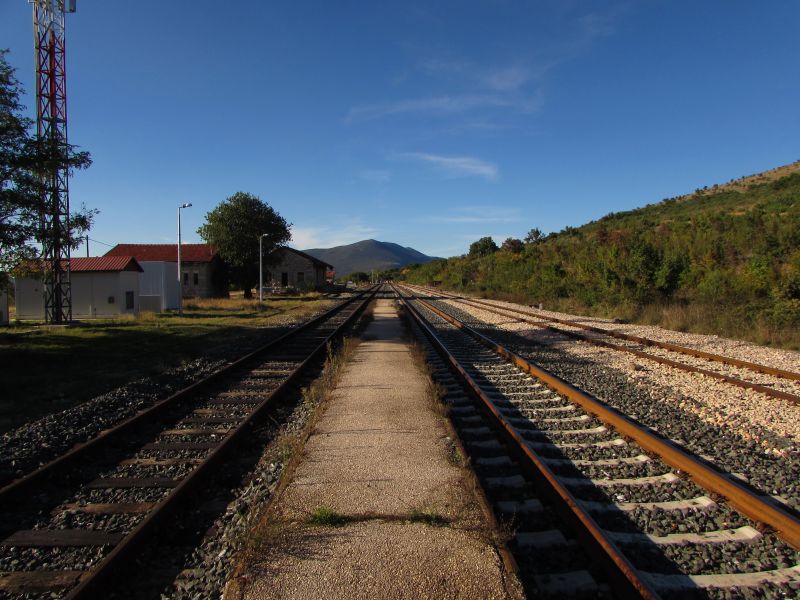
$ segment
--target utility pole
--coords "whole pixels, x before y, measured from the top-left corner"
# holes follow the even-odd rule
[[[259,303],[263,303],[263,253],[262,246],[263,238],[269,234],[261,234],[259,237]]]
[[[181,210],[192,206],[192,203],[185,203],[178,206],[177,217],[178,215],[178,234],[177,257],[177,268],[178,272],[177,274],[179,294],[179,314],[182,315],[182,287],[181,258]]]
[[[72,304],[70,274],[68,164],[66,77],[65,44],[65,13],[75,11],[75,0],[28,0],[33,6],[33,23],[36,70],[37,110],[37,138],[41,148],[49,158],[47,170],[40,171],[42,187],[42,235],[44,270],[45,319],[47,323],[61,324],[72,320]]]

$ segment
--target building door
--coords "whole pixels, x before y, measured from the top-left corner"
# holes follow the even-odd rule
[[[286,287],[289,285],[289,281],[288,272],[282,272],[281,277],[281,285],[282,287]]]

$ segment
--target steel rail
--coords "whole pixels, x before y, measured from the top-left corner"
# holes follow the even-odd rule
[[[497,429],[516,451],[526,468],[543,486],[548,494],[554,501],[554,507],[572,527],[575,533],[584,543],[598,562],[602,564],[616,593],[625,598],[643,598],[653,600],[661,597],[639,573],[613,541],[608,538],[592,516],[577,500],[564,484],[560,482],[542,458],[536,453],[486,394],[475,380],[449,351],[441,339],[414,306],[398,293],[404,305],[433,345],[465,382],[472,393],[480,402],[484,410],[493,420]],[[430,309],[430,304],[418,299],[417,300]]]
[[[98,452],[116,442],[118,438],[134,428],[158,416],[187,398],[200,391],[238,368],[298,334],[329,318],[370,291],[362,293],[342,303],[288,331],[258,348],[142,411],[137,413],[108,429],[102,431],[89,441],[77,445],[65,453],[22,477],[0,488],[0,506],[19,500],[24,500],[36,487],[44,485],[48,480],[59,472],[72,468],[93,452]]]
[[[713,354],[697,351],[687,348],[625,334],[621,334],[590,326],[574,323],[564,320],[536,315],[522,310],[498,306],[485,301],[446,293],[443,298],[473,305],[478,304],[490,312],[504,316],[512,316],[523,322],[578,340],[602,347],[624,352],[671,367],[716,379],[744,389],[750,389],[771,397],[782,399],[800,405],[800,395],[795,394],[702,368],[690,365],[652,354],[601,340],[576,332],[561,329],[525,318],[519,318],[519,315],[557,322],[562,324],[584,329],[618,338],[641,343],[645,345],[667,349],[701,358],[780,377],[785,379],[800,380],[800,374]],[[418,286],[407,286],[413,290]],[[510,314],[503,314],[500,310]]]
[[[252,412],[248,414],[236,428],[227,434],[217,447],[175,487],[173,491],[153,508],[142,521],[96,566],[86,573],[75,588],[66,596],[66,600],[74,600],[100,597],[113,576],[120,571],[136,550],[146,543],[150,535],[174,513],[181,503],[201,486],[205,478],[231,451],[253,424],[270,406],[275,398],[297,379],[309,364],[313,360],[326,348],[327,344],[357,317],[377,292],[377,288],[373,288],[367,292],[361,294],[351,301],[336,307],[340,309],[360,299],[361,303],[349,316],[312,350],[297,368],[261,401]]]
[[[633,440],[645,450],[655,453],[668,465],[687,474],[700,486],[723,497],[742,514],[775,530],[776,534],[796,549],[800,549],[800,520],[759,495],[730,479],[711,464],[691,456],[677,445],[660,437],[620,412],[557,376],[517,355],[486,336],[476,331],[461,321],[423,300],[416,299],[424,306],[454,326],[462,330],[482,344],[557,392],[574,402],[623,435]]]

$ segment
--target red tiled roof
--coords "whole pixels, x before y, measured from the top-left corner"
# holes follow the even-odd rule
[[[294,253],[309,260],[317,266],[331,270],[335,267],[311,255],[296,249],[287,246],[283,246],[278,248],[273,252],[277,253],[283,251],[289,251]]]
[[[154,261],[177,262],[177,244],[118,244],[106,253],[105,257],[118,256],[132,256],[139,261]],[[188,262],[211,262],[218,252],[213,246],[206,244],[181,244],[181,260]]]
[[[141,266],[133,256],[104,256],[102,257],[71,257],[70,262],[70,270],[72,273],[81,272],[119,272],[123,271],[144,272]],[[35,277],[42,272],[46,264],[44,260],[37,260],[35,261],[22,261],[17,266],[23,276],[29,275]],[[61,261],[62,268],[66,268],[66,261]]]
[[[126,271],[143,272],[142,268],[133,256],[104,256],[102,257],[72,257],[70,260],[70,270],[72,273],[81,272],[113,272]]]

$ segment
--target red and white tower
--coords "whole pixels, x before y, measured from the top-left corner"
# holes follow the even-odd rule
[[[37,137],[48,159],[40,174],[43,186],[42,232],[44,272],[45,316],[47,323],[68,323],[72,318],[70,275],[69,219],[68,164],[66,75],[65,52],[65,13],[75,11],[75,0],[28,0],[33,6],[33,19],[37,89]]]

